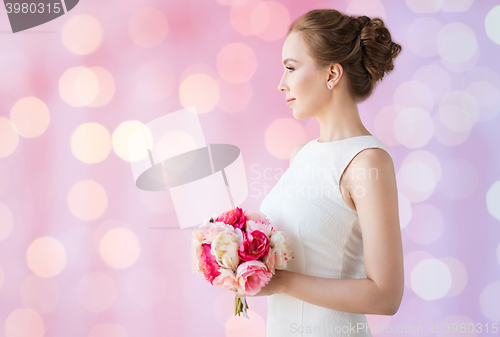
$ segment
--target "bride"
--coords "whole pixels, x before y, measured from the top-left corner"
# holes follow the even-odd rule
[[[360,118],[357,104],[370,96],[375,85],[385,74],[393,69],[393,61],[401,50],[401,46],[391,40],[390,33],[382,20],[377,18],[347,16],[333,9],[311,10],[294,22],[283,45],[282,56],[285,68],[279,87],[296,119],[315,118],[320,126],[320,136],[295,148],[290,155],[290,166],[263,201],[260,210],[267,215],[276,229],[284,231],[290,240],[294,255],[286,270],[277,270],[271,280],[256,296],[268,296],[267,337],[296,336],[303,334],[318,336],[372,336],[364,314],[393,315],[398,311],[403,295],[404,288],[402,244],[398,210],[398,194],[392,157],[382,143],[365,128]],[[317,188],[321,194],[279,193],[293,187]],[[323,176],[309,175],[305,178],[299,178],[291,172],[305,168],[324,172]]]

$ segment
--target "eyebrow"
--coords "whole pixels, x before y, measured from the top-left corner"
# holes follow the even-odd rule
[[[287,58],[287,59],[283,61],[283,64],[285,64],[290,61],[291,61],[295,62],[300,63],[300,62],[296,60],[291,58]]]

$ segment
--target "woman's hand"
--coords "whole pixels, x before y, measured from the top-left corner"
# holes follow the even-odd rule
[[[250,297],[263,296],[267,296],[275,294],[283,293],[283,280],[289,275],[288,271],[284,270],[280,270],[276,269],[274,274],[271,278],[269,282],[263,287],[261,289],[258,293],[254,295],[250,295],[242,294],[237,291],[234,291],[236,296],[241,297]]]

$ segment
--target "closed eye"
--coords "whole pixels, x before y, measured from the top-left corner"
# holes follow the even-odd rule
[[[288,67],[285,68],[292,71],[294,70],[294,68]]]

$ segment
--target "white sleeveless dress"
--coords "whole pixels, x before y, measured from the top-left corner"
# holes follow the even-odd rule
[[[350,208],[344,201],[339,186],[339,178],[353,158],[365,148],[380,148],[387,151],[383,145],[375,136],[365,135],[329,142],[319,143],[318,138],[307,143],[299,152],[277,183],[262,202],[260,209],[270,220],[273,226],[278,230],[283,230],[293,250],[294,259],[288,262],[288,270],[308,275],[331,278],[365,278],[362,236],[356,211]],[[268,311],[266,333],[266,337],[339,336],[355,336],[372,337],[364,314],[357,314],[333,310],[312,304],[284,294],[275,294],[268,297]]]

